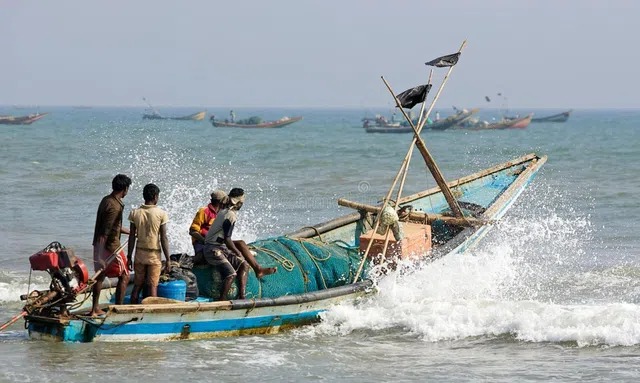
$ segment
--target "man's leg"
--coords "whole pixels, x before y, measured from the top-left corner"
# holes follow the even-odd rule
[[[249,265],[253,269],[255,273],[258,278],[275,273],[278,269],[274,267],[266,268],[262,268],[257,262],[251,251],[243,240],[239,240],[237,241],[233,241],[234,245],[238,248]]]
[[[146,266],[134,261],[134,286],[131,293],[130,300],[131,304],[138,304],[140,301],[140,292],[144,283],[145,277],[145,267]]]
[[[223,301],[228,300],[228,294],[234,279],[235,279],[235,274],[233,274],[224,279],[222,288],[219,300]]]
[[[116,303],[117,305],[121,305],[124,303],[124,299],[126,294],[126,289],[128,285],[130,278],[128,273],[124,273],[120,275],[118,279],[118,283],[116,289]]]
[[[92,288],[93,297],[92,298],[92,308],[89,314],[91,316],[102,315],[106,313],[99,307],[99,301],[103,283],[104,279],[104,273],[101,273],[97,278]]]
[[[147,287],[149,296],[153,297],[157,297],[157,290],[159,282],[162,269],[162,264],[155,264],[153,265],[146,265],[147,275]]]
[[[246,287],[248,275],[248,266],[247,262],[243,262],[239,268],[237,274],[238,272],[238,280],[239,284],[238,289],[239,289],[238,294],[238,298],[241,299],[245,299],[246,297]]]

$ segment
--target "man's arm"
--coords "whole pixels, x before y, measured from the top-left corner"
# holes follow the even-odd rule
[[[129,267],[129,270],[133,270],[133,264],[132,260],[133,254],[135,248],[136,240],[136,227],[135,223],[131,222],[130,223],[130,230],[129,228],[130,235],[128,244],[128,248],[127,259]]]
[[[227,219],[223,222],[223,224],[224,242],[228,249],[232,250],[235,253],[239,256],[242,257],[242,253],[241,252],[235,245],[232,240],[232,234],[234,227],[234,223]]]
[[[203,224],[206,218],[203,210],[201,208],[196,214],[191,225],[189,230],[189,234],[199,242],[204,244],[205,238],[200,232]]]
[[[165,256],[166,263],[165,266],[165,273],[169,273],[171,267],[170,262],[170,257],[169,242],[167,237],[166,228],[167,224],[162,224],[160,227],[160,240],[162,249]]]

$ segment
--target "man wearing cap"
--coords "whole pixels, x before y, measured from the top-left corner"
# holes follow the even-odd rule
[[[192,238],[192,243],[194,248],[195,256],[194,263],[199,264],[204,263],[203,253],[205,238],[209,229],[222,205],[227,203],[228,199],[227,194],[222,190],[218,189],[211,193],[211,199],[208,205],[199,209],[194,218],[190,227],[189,232]]]

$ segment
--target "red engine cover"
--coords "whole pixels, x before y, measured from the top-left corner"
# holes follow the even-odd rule
[[[58,269],[58,263],[59,261],[57,252],[39,252],[29,257],[30,264],[32,270],[45,271],[52,269]]]
[[[78,280],[79,284],[80,284],[79,288],[84,287],[88,281],[89,279],[89,274],[87,269],[84,263],[79,259],[77,259],[76,263],[73,268],[76,273]]]

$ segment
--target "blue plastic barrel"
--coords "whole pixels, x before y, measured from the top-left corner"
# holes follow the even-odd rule
[[[186,299],[186,294],[187,286],[185,280],[173,280],[158,284],[157,293],[159,297],[162,297],[176,300],[185,301]]]

